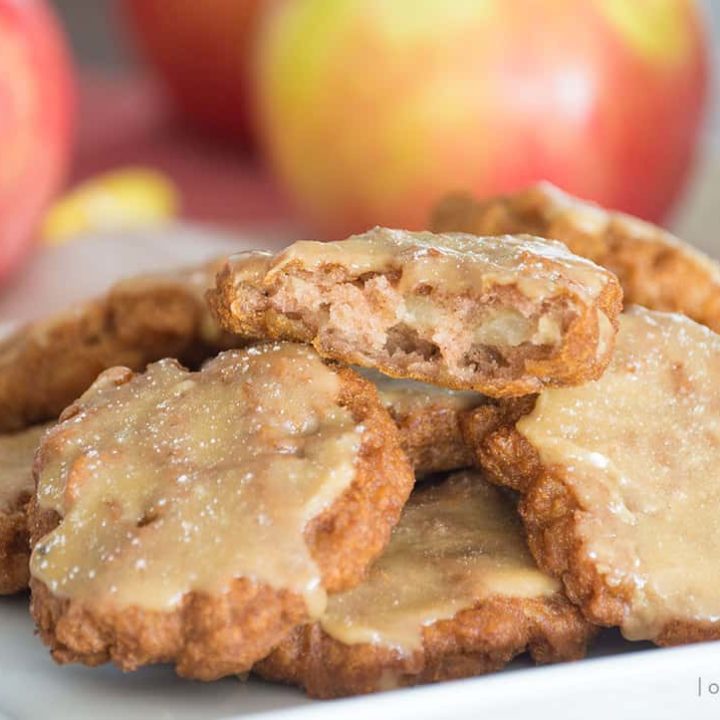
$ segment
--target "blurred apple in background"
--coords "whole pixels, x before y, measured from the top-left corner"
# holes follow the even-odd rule
[[[45,207],[62,182],[69,157],[74,94],[72,86],[69,56],[59,26],[43,0],[0,0],[0,278],[5,277],[18,263],[31,247],[35,230]]]
[[[247,144],[251,141],[250,80],[249,67],[259,10],[268,0],[124,0],[124,7],[140,51],[150,62],[185,115],[199,126],[215,134]]]
[[[131,74],[112,74],[85,71],[79,89],[77,141],[70,181],[72,188],[114,171],[143,167],[162,173],[175,187],[181,216],[192,220],[245,228],[272,225],[289,220],[289,212],[279,196],[272,180],[258,163],[250,159],[240,148],[224,146],[184,126],[152,81],[142,80]]]
[[[302,212],[324,235],[336,237],[377,224],[422,228],[432,205],[447,191],[466,190],[482,195],[506,191],[545,178],[576,194],[654,220],[663,220],[684,185],[697,141],[707,87],[706,47],[698,7],[688,0],[391,0],[280,0],[263,20],[258,41],[258,95],[262,140],[277,176]]]

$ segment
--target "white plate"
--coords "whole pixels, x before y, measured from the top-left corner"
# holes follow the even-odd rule
[[[665,650],[624,642],[615,631],[604,633],[595,644],[589,660],[545,668],[531,668],[526,661],[518,661],[508,670],[486,677],[333,702],[310,702],[297,690],[251,680],[243,683],[233,678],[210,684],[179,680],[168,667],[147,668],[127,675],[110,666],[93,669],[77,666],[56,666],[34,634],[25,596],[0,599],[0,718],[44,718],[181,720],[260,717],[270,720],[281,718],[346,718],[391,717],[395,720],[451,717],[456,720],[480,718],[557,718],[571,715],[590,720],[614,716],[640,718],[720,717],[720,643]],[[0,295],[0,325],[8,326],[101,291],[108,283],[127,274],[195,262],[207,257],[259,246],[279,247],[280,238],[244,238],[191,227],[174,227],[160,231],[128,233],[85,239],[40,253],[17,281]]]
[[[7,718],[39,718],[101,720],[209,720],[252,717],[269,720],[314,718],[347,720],[391,717],[395,720],[435,720],[446,717],[461,720],[525,718],[555,720],[569,716],[590,720],[607,720],[618,717],[659,720],[683,717],[720,718],[719,686],[720,680],[720,644],[706,644],[673,649],[658,649],[627,643],[610,631],[597,641],[589,659],[569,664],[535,668],[519,661],[506,671],[489,676],[338,701],[309,701],[296,689],[267,684],[254,679],[244,682],[232,678],[208,684],[177,679],[169,667],[156,667],[125,674],[112,667],[56,666],[36,637],[27,610],[27,597],[18,597],[0,602],[0,716]]]

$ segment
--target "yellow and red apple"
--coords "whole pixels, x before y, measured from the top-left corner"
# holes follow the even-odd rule
[[[267,0],[125,0],[124,7],[139,48],[154,67],[184,114],[198,126],[224,137],[248,143],[251,137],[250,82],[250,63],[258,13]]]
[[[73,94],[69,59],[62,33],[44,0],[0,0],[0,278],[6,276],[20,261],[30,248],[37,225],[47,204],[62,182],[69,156]]]
[[[407,0],[280,0],[263,21],[258,42],[258,99],[263,143],[279,179],[304,215],[326,236],[339,236],[377,224],[422,228],[433,205],[447,191],[466,190],[481,195],[507,191],[545,178],[579,195],[656,221],[664,218],[681,191],[694,155],[705,100],[708,70],[701,16],[692,0]]]

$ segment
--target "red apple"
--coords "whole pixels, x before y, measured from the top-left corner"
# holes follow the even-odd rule
[[[61,31],[47,4],[41,0],[0,0],[0,277],[6,276],[19,262],[31,246],[34,231],[45,207],[62,182],[69,156],[73,94],[69,58]]]
[[[543,178],[574,193],[655,221],[663,220],[683,187],[696,145],[707,89],[706,42],[699,10],[691,0],[456,0],[447,3],[429,0],[283,0],[266,17],[258,38],[258,99],[263,143],[279,178],[306,218],[326,236],[340,236],[376,224],[422,228],[434,203],[448,191],[465,190],[481,195],[510,191]]]
[[[124,6],[140,50],[155,68],[181,110],[200,127],[222,136],[248,143],[250,135],[249,63],[259,8],[268,0],[125,0]]]

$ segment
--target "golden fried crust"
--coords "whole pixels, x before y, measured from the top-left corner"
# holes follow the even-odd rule
[[[450,408],[442,404],[436,404],[404,412],[395,412],[391,406],[389,411],[399,430],[402,447],[414,468],[416,475],[424,475],[473,466],[474,454],[463,439],[460,424],[460,417],[469,411]]]
[[[214,316],[225,330],[247,339],[287,340],[311,344],[321,356],[350,364],[374,368],[387,375],[427,382],[452,389],[471,390],[496,398],[516,397],[538,392],[545,387],[572,386],[596,379],[602,374],[610,358],[622,302],[622,292],[618,280],[609,274],[593,303],[582,307],[571,286],[560,290],[554,298],[544,304],[553,304],[563,311],[562,341],[550,356],[544,356],[541,347],[517,348],[513,359],[490,357],[478,362],[478,366],[487,368],[486,375],[471,382],[462,380],[452,373],[440,371],[423,374],[407,370],[399,372],[390,360],[369,362],[360,346],[344,351],[340,350],[323,336],[321,328],[303,319],[299,313],[284,313],[273,308],[269,301],[269,291],[264,284],[265,268],[258,262],[253,270],[238,277],[234,263],[229,261],[217,275],[215,288],[207,291],[207,302]],[[296,274],[305,281],[326,287],[330,284],[355,284],[363,281],[348,276],[346,268],[336,265],[324,267],[320,278],[307,274],[296,260],[285,265],[281,273],[288,276]],[[503,286],[494,293],[509,306],[527,305],[530,301],[516,288]],[[549,275],[553,272],[553,263],[546,258],[535,258],[534,265],[543,267]],[[456,301],[472,301],[470,294],[457,294]],[[608,319],[610,328],[603,328],[600,317]],[[390,284],[397,280],[391,274],[386,278]]]
[[[396,412],[390,407],[390,413],[399,429],[402,446],[414,467],[416,475],[424,475],[478,465],[476,449],[482,439],[488,434],[531,411],[535,401],[535,395],[495,400],[486,397],[476,408],[458,409],[450,408],[440,403],[404,413]]]
[[[542,183],[514,194],[477,201],[468,196],[456,195],[447,198],[435,209],[430,225],[435,232],[461,231],[482,234],[530,233],[564,242],[572,252],[590,259],[616,273],[622,285],[626,303],[642,305],[651,309],[680,312],[720,332],[720,266],[707,256],[658,227],[621,213],[608,211],[568,195],[548,183]]]
[[[126,671],[148,663],[175,662],[178,674],[207,681],[247,670],[287,636],[295,626],[308,620],[308,611],[301,596],[242,578],[234,580],[225,594],[213,596],[192,591],[173,612],[154,612],[135,607],[121,609],[91,606],[55,595],[39,580],[31,578],[31,611],[44,642],[50,646],[53,657],[60,663],[79,662],[93,666],[111,660]],[[415,481],[412,470],[400,447],[398,431],[380,403],[374,386],[347,368],[337,368],[342,384],[338,403],[350,409],[356,422],[361,422],[365,428],[353,482],[343,495],[306,528],[306,540],[320,569],[326,589],[337,592],[360,582],[366,567],[384,548]],[[29,521],[32,547],[61,521],[55,512],[40,509],[33,499],[30,506]]]
[[[596,624],[607,625],[619,625],[628,595],[628,588],[607,586],[602,577],[583,551],[583,545],[573,532],[575,513],[582,511],[579,503],[566,485],[542,466],[538,453],[523,436],[514,429],[516,418],[479,438],[479,442],[467,434],[469,442],[476,442],[477,462],[486,472],[486,477],[497,484],[509,487],[524,494],[518,506],[525,528],[529,548],[540,568],[562,580],[567,595],[572,602],[580,606],[588,619]]]
[[[388,542],[414,484],[413,471],[401,447],[399,432],[386,410],[381,405],[375,387],[348,368],[338,367],[336,371],[341,380],[340,404],[351,409],[355,421],[363,423],[365,429],[359,455],[356,479],[342,497],[310,525],[306,533],[308,543],[322,571],[326,589],[335,592],[354,586],[362,579],[366,568],[382,551]]]
[[[567,597],[581,609],[586,618],[595,625],[616,626],[621,624],[632,593],[629,581],[623,584],[609,583],[592,560],[590,554],[576,530],[576,526],[586,509],[563,477],[562,469],[555,467],[544,468],[537,452],[527,440],[510,425],[505,425],[482,437],[475,446],[477,463],[486,471],[486,477],[497,484],[513,488],[523,494],[519,507],[526,533],[529,548],[540,568],[562,580]],[[653,640],[657,645],[673,645],[706,640],[720,639],[718,624],[672,621],[667,623]]]
[[[223,333],[215,326],[205,307],[202,295],[204,282],[197,287],[197,276],[191,283],[189,271],[184,274],[138,278],[119,282],[103,296],[53,317],[27,325],[0,343],[0,432],[21,429],[37,422],[55,418],[64,408],[85,391],[101,371],[120,364],[140,371],[150,362],[166,357],[175,357],[192,367],[217,351],[238,345],[238,340]],[[203,273],[209,283],[215,264],[195,271]]]
[[[533,410],[537,396],[530,395],[523,397],[497,401],[479,407],[463,415],[460,423],[464,443],[473,455],[473,464],[482,468],[490,480],[521,492],[525,489],[525,477],[534,477],[535,467],[531,463],[538,461],[537,456],[524,438],[514,430],[514,425],[520,418]],[[492,450],[503,449],[503,453],[486,451],[490,438],[492,443]],[[526,466],[523,461],[530,464]]]
[[[17,508],[11,511],[0,513],[0,595],[6,595],[16,593],[27,587],[29,576],[28,564],[29,560],[29,541],[27,523],[27,506],[29,499],[25,497],[19,499]]]
[[[57,417],[64,408],[87,389],[101,371],[119,364],[141,371],[147,363],[168,356],[177,357],[187,364],[194,365],[221,349],[238,345],[238,340],[220,331],[204,307],[203,286],[211,283],[217,263],[169,275],[149,276],[120,281],[103,296],[74,309],[24,327],[0,343],[0,433],[23,429],[37,422]],[[0,513],[0,594],[8,594],[25,589],[28,581],[27,563],[29,552],[25,517],[27,498],[18,498],[17,508],[8,513]]]
[[[0,595],[13,594],[25,589],[29,579],[28,563],[30,550],[27,523],[27,510],[31,495],[34,491],[32,476],[32,460],[34,452],[46,427],[42,425],[19,432],[0,436]]]
[[[385,403],[389,412],[400,432],[401,445],[413,466],[416,477],[476,466],[476,449],[487,434],[519,418],[532,410],[536,396],[532,395],[496,400],[478,395],[476,407],[456,407],[440,398],[435,402],[405,408],[401,403]]]
[[[552,597],[525,599],[494,597],[457,614],[451,619],[437,622],[423,629],[423,649],[405,657],[390,647],[368,644],[347,645],[332,638],[317,624],[299,628],[254,669],[263,678],[303,686],[311,697],[328,698],[365,693],[405,686],[475,676],[501,669],[517,655],[527,651],[538,664],[578,659],[584,656],[587,642],[594,635],[594,629],[562,595]]]

